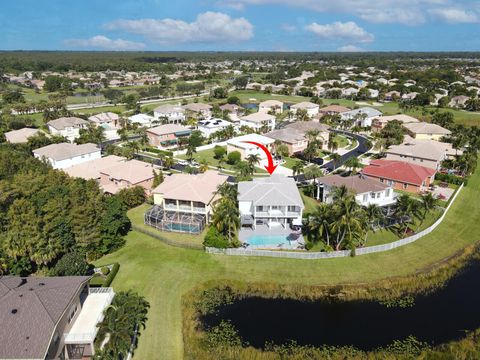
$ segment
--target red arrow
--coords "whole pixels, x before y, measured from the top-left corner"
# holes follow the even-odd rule
[[[270,175],[274,172],[278,165],[274,165],[273,160],[273,158],[270,152],[267,147],[262,144],[256,142],[250,141],[244,141],[244,143],[248,143],[259,147],[260,148],[266,153],[268,161],[268,165],[263,167],[268,171]]]

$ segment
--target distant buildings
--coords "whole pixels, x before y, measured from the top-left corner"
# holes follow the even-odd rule
[[[416,123],[408,123],[404,124],[404,126],[412,137],[420,140],[424,139],[429,140],[435,140],[439,141],[442,137],[450,135],[451,131],[440,126],[436,124],[423,122]]]
[[[201,132],[203,136],[207,138],[218,131],[220,131],[230,126],[233,126],[233,123],[230,122],[222,119],[212,118],[211,119],[198,121],[197,125],[197,129]]]
[[[115,294],[112,288],[90,288],[88,284],[90,277],[82,276],[48,277],[25,277],[3,276],[0,280],[0,359],[92,359],[96,353],[94,344],[98,330],[97,326],[103,319],[105,309],[110,305]]]
[[[276,100],[268,100],[261,102],[259,105],[259,112],[266,112],[266,113],[270,112],[275,114],[279,114],[283,113],[283,102]]]
[[[80,129],[86,129],[88,126],[88,121],[75,117],[63,117],[58,119],[47,122],[47,126],[50,134],[55,135],[59,135],[65,137],[68,141],[72,142],[80,136]]]
[[[53,144],[33,150],[33,154],[35,158],[48,160],[47,161],[51,164],[54,169],[65,169],[82,163],[101,158],[101,149],[96,146],[95,144],[89,143],[79,145],[68,143],[60,143],[58,144]]]
[[[128,118],[128,121],[132,124],[136,124],[141,127],[151,127],[153,122],[155,118],[149,115],[140,113],[139,114],[133,115]]]
[[[263,131],[261,130],[271,131],[275,129],[276,120],[275,116],[269,114],[265,112],[259,112],[244,116],[240,118],[240,126],[246,126],[251,128],[257,131]]]
[[[408,115],[402,114],[398,114],[396,115],[386,116],[382,116],[374,118],[372,122],[372,131],[379,131],[383,129],[388,123],[395,120],[400,122],[403,124],[412,123],[416,123],[420,121],[417,119]]]
[[[120,127],[119,121],[120,119],[119,115],[115,113],[109,112],[103,112],[105,113],[101,113],[94,115],[91,116],[87,119],[98,126],[107,125],[113,128],[117,128]]]
[[[189,112],[194,115],[201,118],[207,119],[211,117],[211,112],[212,106],[208,104],[200,103],[189,103],[191,104],[184,105],[183,108],[188,112]]]
[[[146,133],[149,141],[149,145],[156,147],[169,147],[174,146],[178,144],[180,138],[190,136],[191,130],[186,127],[176,124],[165,124],[167,125],[162,125],[148,129]]]
[[[345,112],[350,111],[350,109],[346,107],[338,105],[330,105],[319,109],[319,113],[323,115],[336,115],[341,114]]]
[[[179,124],[185,121],[185,110],[179,105],[173,105],[168,104],[159,106],[154,109],[154,118],[158,120],[166,119],[166,122],[175,124]]]
[[[308,117],[312,118],[318,116],[319,112],[319,105],[311,102],[301,102],[296,104],[295,104],[290,107],[290,111],[295,114],[296,114],[298,110],[305,110],[307,113]]]
[[[341,113],[342,120],[354,120],[354,126],[367,127],[372,126],[373,119],[382,116],[381,112],[373,108],[369,107],[364,107],[357,109],[348,111]]]

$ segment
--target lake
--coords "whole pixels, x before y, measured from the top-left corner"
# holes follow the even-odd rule
[[[215,326],[222,320],[230,320],[244,341],[257,348],[263,348],[266,342],[281,344],[293,340],[302,345],[319,346],[323,345],[346,346],[350,345],[366,351],[391,344],[395,340],[401,340],[413,335],[419,340],[435,345],[462,338],[467,330],[473,330],[480,327],[480,262],[474,261],[446,283],[445,286],[430,294],[417,296],[413,307],[402,308],[398,307],[389,308],[377,302],[371,301],[334,301],[318,300],[313,302],[279,299],[268,299],[257,297],[251,297],[239,300],[230,305],[221,306],[217,314],[206,315],[201,319],[205,326]]]

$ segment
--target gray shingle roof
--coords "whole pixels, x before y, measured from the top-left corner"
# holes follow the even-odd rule
[[[304,207],[304,205],[294,179],[286,177],[282,175],[274,175],[264,178],[257,178],[252,181],[243,182],[239,182],[238,187],[238,201],[253,201],[254,206],[271,205],[285,206],[289,205],[294,206]]]
[[[89,277],[80,276],[68,277],[56,277],[38,278],[34,277],[24,278],[10,276],[0,277],[0,359],[44,359],[57,323],[80,288],[88,281]],[[21,279],[27,280],[24,284]]]

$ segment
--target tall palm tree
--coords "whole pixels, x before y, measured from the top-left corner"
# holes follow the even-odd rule
[[[197,152],[195,144],[189,142],[187,145],[187,149],[186,154],[189,159],[190,163],[193,159],[193,155]]]
[[[357,169],[361,167],[362,165],[360,161],[357,157],[354,156],[349,158],[345,161],[344,166],[345,166],[350,169],[350,171],[354,174],[355,174]]]
[[[252,170],[252,175],[255,171],[255,166],[259,164],[260,162],[260,156],[257,154],[250,154],[247,158],[246,160],[249,166]]]
[[[319,201],[320,193],[320,188],[318,184],[317,183],[317,178],[323,176],[323,172],[321,168],[317,165],[311,165],[307,167],[306,167],[304,171],[305,177],[308,179],[313,179],[313,184],[315,185],[316,189],[316,194],[315,198]]]
[[[427,213],[433,210],[437,206],[438,202],[438,199],[431,193],[429,192],[421,196],[421,206],[423,209],[422,217],[419,226],[420,227],[422,222],[425,220]]]
[[[240,214],[235,202],[224,199],[214,206],[214,212],[212,218],[212,224],[216,227],[218,231],[227,236],[229,243],[231,243],[236,234],[236,232],[240,226]]]
[[[342,186],[334,187],[332,193],[332,198],[335,203],[339,202],[352,195],[349,190],[345,185],[340,185]]]
[[[320,203],[317,207],[310,217],[309,216],[308,226],[311,233],[317,241],[318,237],[325,238],[327,246],[330,246],[330,225],[332,221],[332,211],[330,206],[325,203]]]
[[[378,205],[374,204],[370,204],[365,207],[364,208],[367,219],[371,230],[375,231],[376,226],[378,226],[379,222],[383,219],[384,215],[382,210]]]
[[[332,231],[335,235],[334,239],[336,247],[336,251],[340,249],[344,243],[351,247],[355,247],[362,242],[365,234],[364,217],[363,209],[358,205],[353,196],[347,196],[347,197],[338,202],[335,207],[336,209],[335,219],[331,226]]]
[[[403,227],[403,233],[405,236],[409,228],[409,225],[413,223],[415,219],[421,219],[422,214],[421,211],[421,204],[418,200],[412,199],[408,194],[404,194],[397,198],[397,202],[394,206],[394,214],[397,219],[401,221],[401,227]]]
[[[332,153],[330,157],[332,161],[333,165],[333,170],[335,170],[337,168],[338,164],[339,160],[340,162],[341,156],[337,153]]]
[[[300,175],[304,170],[304,165],[301,161],[297,161],[292,167],[293,175],[294,176]]]

